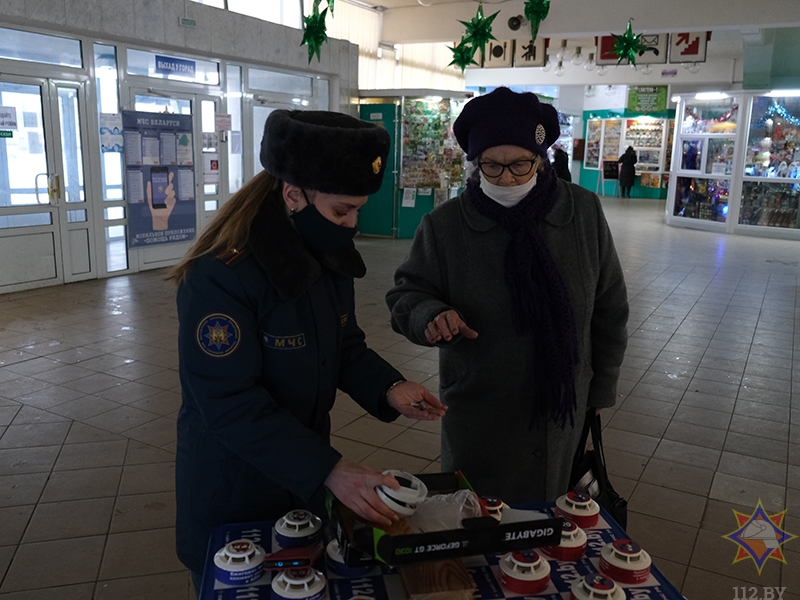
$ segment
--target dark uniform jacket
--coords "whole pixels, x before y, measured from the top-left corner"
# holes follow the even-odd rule
[[[202,572],[210,531],[222,523],[277,519],[292,508],[308,506],[341,455],[329,445],[330,417],[337,388],[343,390],[373,415],[388,422],[400,415],[386,403],[384,391],[403,376],[367,347],[354,313],[354,276],[364,276],[365,264],[352,242],[342,251],[321,258],[311,255],[287,217],[281,197],[274,193],[265,200],[251,229],[247,249],[222,256],[206,256],[196,261],[178,292],[180,372],[183,402],[179,413],[176,470],[177,522],[177,553],[182,562],[193,571]]]
[[[467,325],[479,333],[475,340],[463,338],[440,345],[440,398],[449,408],[442,420],[442,471],[460,469],[479,494],[495,495],[508,502],[550,501],[567,492],[570,467],[578,444],[586,409],[614,406],[617,380],[627,341],[626,323],[629,311],[623,274],[598,197],[584,188],[558,180],[559,199],[541,224],[541,233],[565,283],[575,315],[580,357],[575,380],[577,407],[574,427],[559,428],[551,422],[530,428],[531,402],[537,390],[529,364],[534,360],[536,339],[518,334],[512,321],[511,300],[504,278],[504,258],[510,235],[495,221],[479,213],[467,192],[424,215],[407,258],[397,269],[394,288],[387,293],[393,328],[414,343],[429,346],[424,333],[429,322],[442,310],[457,309]]]

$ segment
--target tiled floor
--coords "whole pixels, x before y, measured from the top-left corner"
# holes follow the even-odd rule
[[[622,372],[617,408],[606,416],[607,458],[615,485],[630,501],[629,532],[654,556],[656,563],[690,600],[733,599],[733,586],[786,586],[783,598],[800,600],[800,540],[786,544],[786,566],[771,559],[759,576],[751,560],[733,565],[736,547],[720,536],[737,528],[732,509],[751,514],[759,497],[770,514],[788,509],[784,528],[800,536],[800,333],[799,242],[767,240],[670,228],[662,224],[661,202],[605,200],[606,208],[627,278],[631,304],[630,343]],[[180,402],[175,335],[174,291],[154,272],[0,296],[0,600],[168,600],[192,598],[188,578],[173,552],[175,418]],[[346,456],[378,469],[392,467],[416,472],[438,470],[438,426],[405,420],[386,425],[367,416],[343,395],[333,412],[335,446]],[[390,331],[383,296],[410,242],[362,239],[358,242],[369,267],[369,275],[357,284],[358,316],[372,346],[407,375],[437,390],[437,351],[411,345]]]

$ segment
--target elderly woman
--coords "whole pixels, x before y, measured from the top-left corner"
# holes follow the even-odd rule
[[[545,154],[559,135],[558,113],[531,93],[520,94],[501,88],[468,102],[453,128],[458,142],[478,168],[463,194],[423,217],[408,256],[395,273],[395,286],[386,294],[394,329],[416,344],[440,347],[440,397],[449,409],[442,421],[442,468],[446,471],[460,469],[479,493],[497,495],[507,502],[552,500],[567,491],[571,467],[587,410],[614,406],[620,364],[626,347],[628,306],[623,275],[597,195],[557,178]]]

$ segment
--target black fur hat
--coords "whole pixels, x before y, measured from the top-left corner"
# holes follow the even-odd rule
[[[525,148],[541,156],[547,156],[546,151],[560,136],[560,126],[556,109],[550,105],[541,103],[533,92],[517,93],[505,87],[499,87],[488,94],[474,98],[467,103],[453,125],[453,130],[459,144],[466,153],[468,161],[477,158],[486,149],[502,145],[512,145]]]
[[[260,162],[269,173],[284,181],[302,188],[334,194],[365,196],[377,192],[381,186],[390,147],[390,136],[386,130],[374,124],[362,121],[342,113],[324,111],[274,110],[267,119],[261,144]]]

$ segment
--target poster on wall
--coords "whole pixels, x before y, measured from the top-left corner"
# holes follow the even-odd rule
[[[123,111],[122,115],[125,149],[125,172],[128,206],[129,228],[129,246],[133,248],[162,244],[184,242],[194,239],[196,230],[195,190],[191,116],[131,111]]]

